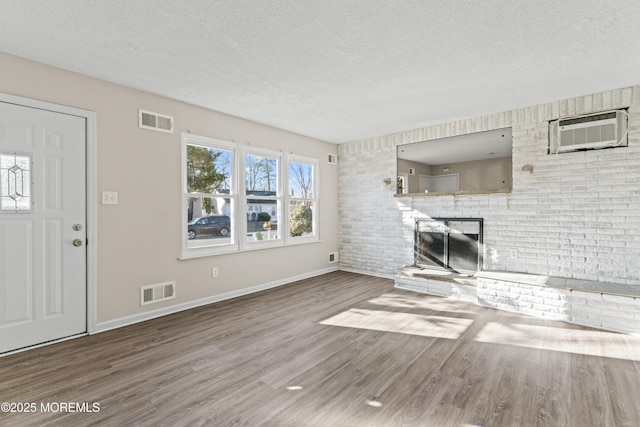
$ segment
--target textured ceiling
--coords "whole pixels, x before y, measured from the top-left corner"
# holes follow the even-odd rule
[[[391,133],[640,83],[640,0],[521,0],[463,0],[452,2],[429,0],[184,0],[0,0],[0,50],[74,71],[336,143]]]

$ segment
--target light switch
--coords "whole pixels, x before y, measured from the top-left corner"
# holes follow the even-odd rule
[[[102,204],[107,205],[117,205],[118,203],[118,192],[104,191],[102,193]]]

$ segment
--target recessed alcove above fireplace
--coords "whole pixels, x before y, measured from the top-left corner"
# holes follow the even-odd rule
[[[410,143],[397,145],[397,195],[413,194],[470,193],[482,193],[495,191],[510,192],[512,188],[512,127],[502,128]]]
[[[415,258],[414,263],[417,267],[428,268],[436,268],[460,272],[467,272],[474,273],[481,270],[483,263],[482,251],[483,233],[483,220],[479,218],[426,218],[416,220],[415,228],[414,249]]]

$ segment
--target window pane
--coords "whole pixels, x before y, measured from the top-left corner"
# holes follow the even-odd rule
[[[233,243],[232,233],[231,199],[222,197],[190,197],[188,200],[188,217],[189,221],[187,226],[188,248],[224,245]]]
[[[300,198],[313,198],[313,165],[304,163],[293,162],[289,162],[289,173],[288,193],[291,197]]]
[[[278,160],[275,158],[261,156],[250,154],[245,155],[245,182],[247,195],[270,195],[275,196],[277,190]]]
[[[278,204],[277,200],[271,200],[247,198],[247,241],[254,241],[275,240],[281,237],[278,230]]]
[[[227,150],[201,146],[191,145],[187,145],[187,191],[190,193],[212,193],[229,192],[231,181],[231,152]]]
[[[294,237],[314,235],[315,231],[313,227],[313,202],[307,201],[291,201],[289,206],[290,220],[290,236]]]

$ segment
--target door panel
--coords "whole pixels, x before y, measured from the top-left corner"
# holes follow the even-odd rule
[[[86,332],[86,174],[85,170],[86,124],[85,118],[1,102],[0,104],[0,353]],[[78,239],[81,245],[73,246],[74,239]],[[79,231],[74,229],[75,223],[81,227]]]
[[[0,238],[2,242],[4,256],[0,258],[0,283],[19,283],[23,286],[11,286],[5,288],[5,302],[0,309],[0,313],[6,325],[12,325],[27,321],[32,318],[33,308],[32,300],[33,288],[32,266],[29,255],[32,251],[32,222],[16,220],[9,224],[3,223],[0,227]]]
[[[455,192],[459,191],[459,178],[458,174],[450,174],[448,175],[441,175],[433,176],[434,188],[434,192]]]

